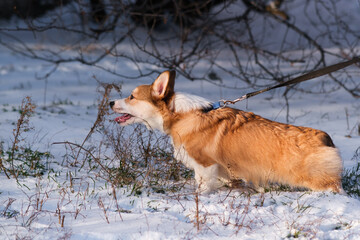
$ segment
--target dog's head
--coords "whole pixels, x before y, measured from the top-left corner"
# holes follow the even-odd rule
[[[174,96],[175,71],[166,71],[161,73],[151,85],[140,85],[133,90],[129,97],[122,99],[115,100],[110,102],[110,106],[114,112],[121,114],[120,116],[115,118],[116,122],[123,126],[135,123],[143,123],[149,128],[163,130],[163,115],[165,111],[171,108],[172,100]]]

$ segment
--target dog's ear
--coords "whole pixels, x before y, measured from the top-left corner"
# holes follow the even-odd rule
[[[163,99],[169,95],[170,94],[174,92],[175,77],[176,75],[175,71],[164,71],[164,72],[160,74],[151,86],[151,91],[152,96],[156,99]]]

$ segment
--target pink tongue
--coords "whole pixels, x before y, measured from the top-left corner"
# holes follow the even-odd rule
[[[114,119],[114,121],[118,122],[119,123],[123,123],[125,122],[132,117],[130,114],[124,114]]]

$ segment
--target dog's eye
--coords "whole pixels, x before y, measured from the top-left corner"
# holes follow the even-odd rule
[[[130,100],[134,99],[134,96],[131,94],[129,97]]]

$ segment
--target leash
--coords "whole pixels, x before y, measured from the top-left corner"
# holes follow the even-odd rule
[[[216,109],[223,108],[230,104],[235,104],[235,103],[249,98],[257,95],[261,93],[266,92],[270,90],[298,83],[313,79],[319,77],[336,71],[347,67],[355,63],[360,62],[360,57],[354,57],[353,59],[335,64],[316,70],[305,74],[290,80],[284,82],[277,85],[260,90],[252,92],[246,94],[241,97],[231,101],[232,100],[221,100],[212,104],[212,106],[214,110]]]

